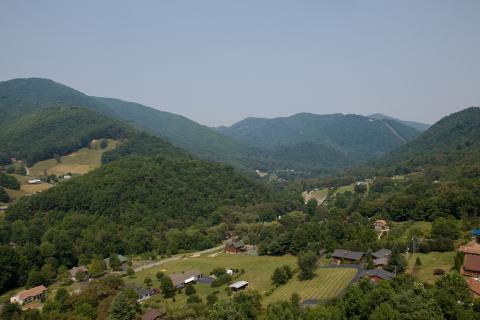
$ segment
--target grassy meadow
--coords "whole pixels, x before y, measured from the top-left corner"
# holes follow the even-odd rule
[[[449,252],[437,252],[408,254],[407,256],[408,264],[408,273],[412,274],[421,281],[432,284],[440,277],[432,274],[435,269],[443,269],[446,273],[453,267],[454,259],[457,251],[451,251]],[[417,257],[420,257],[422,264],[420,267],[415,268],[415,262]]]
[[[108,146],[104,149],[99,148],[98,141],[92,142],[91,148],[83,148],[71,154],[61,157],[59,162],[55,159],[50,159],[38,162],[30,168],[30,176],[38,178],[46,173],[49,174],[54,174],[58,176],[64,175],[68,173],[79,175],[84,174],[99,167],[101,164],[101,157],[104,152],[114,149],[118,143],[114,140],[108,139]]]

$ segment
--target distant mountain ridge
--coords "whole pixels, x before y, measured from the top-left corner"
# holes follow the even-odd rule
[[[379,120],[390,120],[395,121],[412,128],[422,132],[426,131],[430,126],[431,125],[419,122],[402,120],[383,114],[379,113],[374,113],[376,114],[368,115],[367,117],[372,119]]]
[[[306,113],[301,113],[288,117],[268,119],[262,118],[247,118],[229,127],[220,127],[215,129],[235,139],[248,146],[270,150],[282,147],[304,144],[316,145],[333,150],[341,154],[352,162],[357,163],[377,158],[404,144],[419,135],[418,131],[402,124],[391,120],[376,120],[358,115],[345,115],[341,114],[321,115]]]

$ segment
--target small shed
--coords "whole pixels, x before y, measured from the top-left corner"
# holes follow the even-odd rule
[[[228,286],[232,291],[239,291],[244,289],[248,287],[248,282],[246,281],[240,280],[242,281],[238,281]]]

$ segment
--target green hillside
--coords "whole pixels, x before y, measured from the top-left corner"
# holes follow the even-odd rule
[[[258,148],[270,149],[282,146],[289,146],[308,143],[317,145],[321,148],[328,148],[333,149],[349,157],[352,162],[359,162],[374,159],[387,153],[409,141],[418,135],[418,131],[395,122],[387,120],[373,120],[362,116],[337,114],[329,115],[320,115],[301,113],[290,117],[269,119],[253,118],[248,118],[230,127],[221,127],[217,130],[247,145]]]
[[[419,122],[402,120],[392,117],[379,113],[374,113],[376,114],[368,115],[367,117],[372,119],[379,120],[391,120],[412,128],[418,131],[423,132],[427,130],[430,126],[429,124]]]
[[[459,170],[478,170],[478,162],[480,158],[480,108],[476,107],[472,107],[450,115],[442,119],[436,123],[429,129],[416,139],[396,150],[380,161],[378,166],[382,168],[389,168],[399,173],[430,169],[440,172],[455,172],[459,173]]]
[[[215,131],[208,127],[199,124],[185,117],[167,112],[160,111],[140,104],[124,101],[117,99],[96,97],[95,99],[108,107],[115,116],[140,128],[147,130],[164,138],[173,144],[202,158],[228,163],[243,167],[246,163],[245,159],[252,150],[236,141]]]

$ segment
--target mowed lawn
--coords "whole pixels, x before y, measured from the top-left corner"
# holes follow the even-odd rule
[[[180,260],[170,262],[138,272],[134,279],[124,278],[126,283],[132,283],[143,284],[145,277],[150,277],[154,282],[154,286],[158,286],[156,279],[156,272],[161,271],[168,275],[194,269],[200,271],[205,275],[209,275],[214,268],[233,268],[245,271],[245,274],[239,276],[238,280],[244,280],[249,282],[250,288],[257,290],[261,293],[268,291],[271,287],[271,277],[275,268],[280,266],[287,265],[293,269],[296,268],[296,258],[290,255],[280,256],[282,257],[266,256],[232,255],[232,254],[219,253],[214,255],[210,253],[196,257],[186,257]],[[220,287],[221,291],[225,287]]]
[[[118,142],[109,139],[107,148],[102,149],[94,143],[92,143],[92,148],[83,148],[71,154],[61,157],[61,160],[59,164],[55,159],[50,159],[38,162],[30,168],[30,176],[38,178],[38,177],[43,176],[45,171],[49,174],[53,174],[60,176],[70,173],[75,174],[84,174],[99,167],[101,164],[101,157],[104,152],[114,149]]]
[[[324,300],[333,298],[339,295],[343,289],[345,289],[356,274],[357,270],[353,268],[320,268],[316,270],[316,276],[313,280],[300,281],[296,275],[286,284],[279,287],[269,296],[264,299],[265,304],[273,302],[287,300],[295,293],[299,294],[302,299],[315,299]]]
[[[452,251],[450,252],[432,252],[424,254],[420,253],[411,254],[407,255],[408,265],[408,272],[414,275],[418,279],[423,282],[433,284],[440,276],[433,275],[434,269],[442,269],[448,273],[453,266],[456,251]],[[415,270],[415,262],[417,257],[421,257],[420,258],[422,265]]]
[[[341,194],[347,192],[354,192],[354,184],[350,184],[350,185],[343,186],[338,188],[334,193],[334,195]]]

